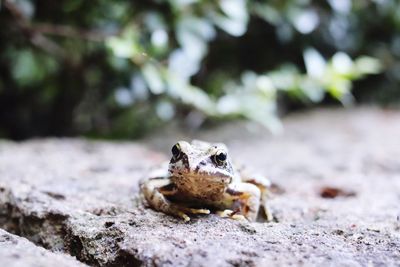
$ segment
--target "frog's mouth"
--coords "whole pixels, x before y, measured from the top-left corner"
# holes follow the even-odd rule
[[[198,183],[223,184],[227,184],[231,183],[232,179],[232,175],[229,174],[229,173],[222,170],[220,171],[200,171],[196,172],[179,170],[171,170],[170,168],[170,173],[172,177],[178,178],[178,179],[197,184]]]

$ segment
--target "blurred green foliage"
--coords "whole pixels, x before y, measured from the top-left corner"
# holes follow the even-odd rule
[[[83,1],[76,0],[10,0],[0,2],[0,136],[19,139],[35,136],[52,135],[60,136],[81,134],[97,137],[123,138],[138,137],[174,119],[196,129],[207,120],[242,117],[256,121],[275,131],[281,130],[276,111],[291,109],[294,103],[298,106],[335,99],[346,105],[355,101],[352,93],[353,81],[370,74],[375,74],[355,83],[354,96],[360,100],[385,102],[399,100],[400,64],[400,5],[397,0],[323,1],[299,0],[274,0],[270,1],[240,0],[203,1],[197,0],[108,1],[104,0]]]

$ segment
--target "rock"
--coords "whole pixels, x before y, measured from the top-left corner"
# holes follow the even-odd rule
[[[290,117],[285,120],[285,134],[275,137],[265,133],[264,129],[252,124],[242,123],[227,124],[215,129],[198,133],[195,138],[227,142],[233,157],[270,178],[281,190],[271,198],[271,205],[276,219],[275,223],[245,223],[210,215],[193,217],[189,223],[148,209],[142,205],[138,195],[138,181],[148,173],[149,169],[168,158],[169,149],[176,140],[177,133],[173,131],[149,138],[141,143],[121,142],[96,142],[79,139],[53,139],[33,140],[20,143],[0,141],[0,227],[29,240],[51,251],[59,251],[70,254],[86,264],[97,266],[231,266],[260,266],[305,265],[310,266],[333,265],[359,266],[372,265],[397,265],[400,261],[399,214],[400,162],[400,113],[368,109],[351,110],[320,110]],[[321,198],[320,189],[325,187],[338,188],[356,193],[351,197]],[[185,138],[185,133],[179,133],[180,138]]]
[[[43,267],[47,266],[51,267],[55,266],[62,267],[83,267],[87,265],[81,263],[71,256],[59,253],[51,252],[43,248],[37,246],[24,238],[13,235],[5,231],[0,229],[0,257],[2,266],[13,267],[22,267],[29,266],[34,267],[38,266]]]

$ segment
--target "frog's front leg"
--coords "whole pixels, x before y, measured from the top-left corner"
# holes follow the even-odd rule
[[[261,193],[261,205],[265,216],[267,221],[271,221],[273,220],[273,216],[270,210],[268,202],[269,193],[269,189],[271,185],[271,184],[270,180],[265,177],[261,175],[248,175],[247,173],[243,172],[241,174],[240,172],[242,182],[250,183],[256,185],[259,189]]]
[[[170,201],[165,197],[177,195],[178,191],[174,185],[169,178],[153,178],[148,180],[147,180],[141,184],[141,190],[143,195],[150,206],[154,209],[165,213],[183,218],[185,221],[189,221],[190,217],[186,213],[197,214],[208,214],[211,212],[207,209],[194,209],[178,205]]]
[[[253,184],[240,182],[242,183],[234,183],[230,185],[226,190],[224,194],[224,198],[225,208],[232,209],[232,211],[230,214],[225,211],[219,214],[223,216],[228,216],[233,218],[237,217],[238,213],[244,216],[250,221],[254,221],[256,220],[260,204],[260,195],[261,193],[258,187]]]

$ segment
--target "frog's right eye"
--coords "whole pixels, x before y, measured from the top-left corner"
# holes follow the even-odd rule
[[[181,148],[179,144],[180,143],[178,143],[174,145],[171,150],[173,157],[177,159],[181,154]]]
[[[227,153],[224,151],[218,151],[220,152],[216,152],[218,153],[214,155],[213,159],[216,164],[220,166],[224,165],[225,161],[226,163],[227,157]]]

